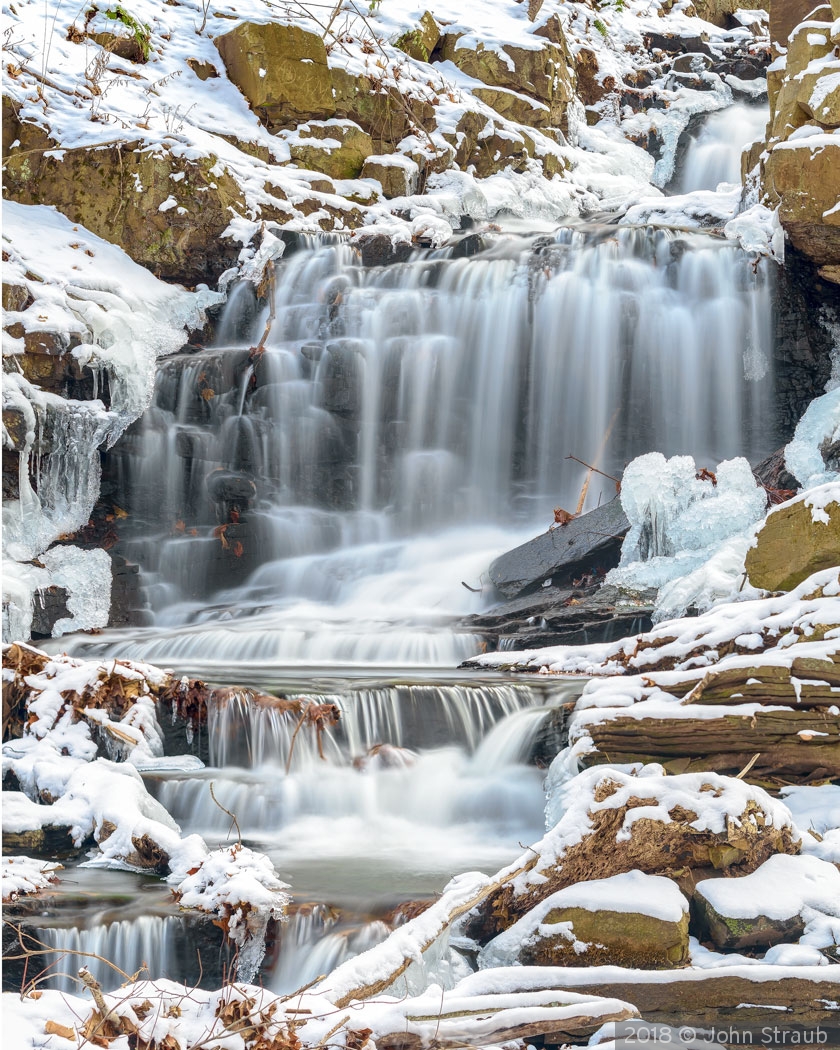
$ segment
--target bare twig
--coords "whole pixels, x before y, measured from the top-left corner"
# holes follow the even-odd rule
[[[214,783],[210,782],[209,788],[211,797],[214,803],[226,814],[230,817],[233,824],[236,828],[237,834],[237,845],[241,847],[242,843],[242,838],[240,826],[234,813],[222,805],[215,796],[214,787]]]

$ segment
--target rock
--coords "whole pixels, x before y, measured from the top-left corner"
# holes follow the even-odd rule
[[[768,488],[795,491],[800,488],[799,482],[787,469],[785,459],[785,448],[781,447],[753,468],[754,475],[761,484]]]
[[[330,412],[349,417],[357,417],[361,409],[362,399],[363,347],[360,341],[350,339],[334,340],[327,345],[327,356],[322,376],[323,389],[322,400],[322,407]]]
[[[292,160],[300,166],[325,174],[334,179],[353,179],[359,177],[366,159],[375,151],[371,137],[356,124],[348,120],[331,120],[327,121],[312,121],[299,125],[290,146]]]
[[[623,708],[614,708],[599,718],[587,719],[585,729],[594,749],[580,758],[583,765],[642,762],[657,762],[673,773],[718,771],[736,775],[751,762],[748,777],[752,782],[772,783],[796,781],[812,777],[840,777],[840,716],[830,714],[831,707],[823,706],[813,710],[779,706],[756,711],[747,708],[744,713],[737,713],[737,701],[733,700],[734,708],[714,719],[701,709],[691,718],[683,708],[679,717],[630,717],[623,714]]]
[[[823,127],[834,128],[840,126],[840,62],[821,67],[816,73],[805,73],[799,81],[799,89],[797,95],[797,102],[806,114]]]
[[[325,46],[321,37],[295,26],[273,22],[262,24],[244,22],[229,32],[214,39],[230,79],[246,98],[256,114],[268,127],[293,127],[301,120],[331,117],[336,110]]]
[[[705,934],[721,949],[738,951],[798,940],[805,928],[804,910],[813,909],[832,915],[840,915],[840,871],[835,865],[812,856],[790,856],[781,855],[771,857],[753,873],[736,880],[710,879],[699,884],[693,897]]]
[[[98,32],[89,37],[104,49],[120,58],[143,65],[148,59],[150,51],[149,37],[148,32],[144,35],[122,34],[106,32]]]
[[[578,587],[541,587],[498,604],[483,612],[461,621],[459,626],[482,635],[491,650],[505,649],[518,650],[570,644],[589,644],[650,630],[656,590],[629,595],[612,586],[601,586],[594,580]]]
[[[432,54],[440,38],[440,30],[434,18],[430,12],[426,10],[420,19],[418,27],[405,33],[395,41],[395,46],[417,60],[429,63]]]
[[[362,265],[367,267],[387,265],[392,263],[406,261],[412,253],[412,245],[405,241],[395,242],[386,234],[364,234],[355,240],[354,244],[360,249]]]
[[[559,800],[550,793],[547,809],[548,819],[559,808],[563,814],[557,824],[511,868],[511,878],[472,912],[464,931],[483,945],[557,891],[575,884],[635,870],[691,880],[691,871],[713,869],[732,875],[748,874],[775,853],[797,853],[800,845],[788,811],[759,788],[714,773],[665,776],[660,766],[645,766],[636,777],[616,769],[584,771],[562,787]]]
[[[748,551],[745,565],[749,581],[753,586],[770,591],[790,591],[814,572],[840,564],[840,504],[833,502],[826,506],[824,512],[828,519],[827,523],[801,499],[770,512],[757,535],[756,545]]]
[[[686,36],[670,33],[646,32],[644,38],[646,48],[651,51],[658,50],[667,55],[678,55],[687,53],[711,55],[711,51],[705,40],[698,36]]]
[[[242,510],[257,497],[257,489],[253,479],[249,476],[240,472],[221,469],[217,469],[210,474],[207,479],[207,489],[209,498],[214,501],[233,505]]]
[[[33,615],[30,633],[33,639],[51,637],[55,625],[58,620],[71,615],[67,605],[68,593],[65,588],[55,585],[35,591],[33,606]]]
[[[835,208],[840,196],[840,141],[834,143],[825,136],[797,140],[795,147],[787,144],[774,148],[765,161],[762,181],[765,188],[779,203],[779,217],[791,242],[819,266],[836,265],[840,259],[840,215]]]
[[[549,579],[558,586],[594,569],[608,569],[617,564],[623,538],[629,528],[629,524],[619,499],[615,498],[607,504],[571,520],[566,525],[558,526],[496,559],[489,568],[490,580],[505,597],[514,597],[526,591],[531,591]]]
[[[442,59],[451,61],[464,72],[490,86],[501,87],[532,97],[550,107],[550,126],[561,127],[565,124],[566,107],[574,96],[573,77],[565,44],[551,42],[538,49],[528,49],[509,44],[503,46],[504,58],[493,49],[486,49],[481,42],[471,45],[462,44],[463,34],[452,33],[442,36],[440,46]]]
[[[127,142],[109,147],[62,149],[59,159],[44,152],[56,147],[42,130],[31,124],[18,125],[19,146],[5,157],[5,194],[23,204],[46,204],[55,206],[72,220],[112,243],[118,244],[137,262],[164,278],[188,283],[211,282],[238,259],[240,244],[220,238],[237,208],[244,211],[244,199],[236,181],[227,172],[217,170],[217,158],[210,156],[192,160],[160,150],[143,148],[141,142]]]
[[[689,905],[676,884],[667,878],[632,871],[607,878],[581,882],[552,894],[487,945],[479,955],[480,967],[518,963],[524,966],[604,965],[631,967],[635,969],[668,969],[687,964],[689,957]]]
[[[611,75],[599,77],[599,66],[596,53],[590,49],[584,47],[579,50],[575,59],[575,66],[577,78],[577,93],[584,105],[591,106],[602,100],[605,95],[615,90],[617,86],[615,78]]]
[[[732,13],[739,9],[753,9],[762,7],[759,0],[693,0],[697,16],[715,25],[725,28],[730,28],[732,24]]]
[[[188,58],[186,62],[187,66],[195,73],[199,80],[205,81],[209,79],[218,78],[220,74],[217,69],[212,63],[194,58]]]
[[[480,99],[502,116],[514,122],[541,129],[549,127],[551,120],[551,111],[546,105],[510,90],[498,87],[473,88],[473,95]]]
[[[34,301],[26,286],[17,284],[4,282],[2,285],[2,308],[4,312],[21,312],[27,309]]]
[[[361,179],[373,179],[379,182],[384,196],[389,199],[411,195],[417,192],[419,184],[419,167],[413,160],[400,154],[370,156],[365,160],[361,170]]]
[[[787,43],[788,38],[795,27],[813,12],[818,5],[814,0],[771,0],[769,7],[771,40],[783,46]],[[836,13],[834,17],[840,17]]]
[[[373,141],[375,152],[384,154],[392,152],[405,136],[434,130],[436,123],[435,108],[431,103],[419,98],[405,96],[395,86],[381,91],[370,78],[360,75],[356,76],[340,68],[333,68],[329,70],[334,98],[335,116],[352,120],[368,133]]]

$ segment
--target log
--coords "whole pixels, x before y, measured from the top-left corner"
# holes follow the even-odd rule
[[[393,932],[387,939],[363,954],[340,965],[315,989],[329,998],[339,1010],[354,1001],[366,1000],[388,989],[422,953],[426,952],[451,925],[454,921],[496,893],[513,878],[533,868],[539,858],[538,853],[533,853],[526,862],[513,871],[506,870],[501,878],[487,881],[482,878],[479,887],[474,883],[464,888],[454,886],[428,909]]]
[[[827,777],[840,777],[840,715],[821,710],[785,708],[740,715],[728,713],[719,718],[665,717],[635,718],[621,715],[579,725],[579,730],[591,736],[596,750],[582,757],[584,765],[646,761],[659,761],[673,772],[715,771],[721,773],[737,773],[758,753],[759,757],[750,773],[750,780],[760,779],[762,775],[802,778],[818,772]],[[673,765],[673,760],[682,760],[679,766]]]
[[[437,1048],[494,1045],[510,1041],[551,1037],[552,1042],[579,1041],[594,1032],[604,1023],[638,1017],[638,1011],[628,1003],[614,999],[557,991],[481,995],[464,997],[458,996],[457,988],[444,996],[436,1013],[412,1014],[416,1000],[410,999],[405,1002],[404,1021],[398,1030],[376,1035],[376,1043],[380,1050],[419,1050],[432,1045]],[[393,1016],[394,1008],[389,1005],[389,1013]]]
[[[714,1027],[717,1031],[731,1023],[740,1029],[755,1025],[782,1023],[786,1026],[836,1026],[836,1011],[833,1006],[840,998],[840,967],[800,967],[796,977],[778,966],[758,964],[747,969],[735,966],[703,970],[689,968],[666,972],[629,970],[617,967],[523,967],[504,971],[510,975],[510,989],[532,992],[541,989],[566,990],[619,999],[634,1005],[645,1019],[665,1024]]]

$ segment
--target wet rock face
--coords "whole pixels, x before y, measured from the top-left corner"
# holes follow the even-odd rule
[[[556,587],[597,566],[602,569],[612,568],[617,563],[622,540],[630,525],[619,501],[616,497],[609,503],[588,513],[572,519],[567,524],[558,526],[498,558],[490,567],[490,580],[505,597],[513,597],[541,585],[546,580],[551,580]]]

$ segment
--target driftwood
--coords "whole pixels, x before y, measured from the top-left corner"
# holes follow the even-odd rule
[[[636,1006],[646,1020],[667,1024],[696,1026],[713,1025],[718,1031],[731,1022],[741,1029],[754,1025],[774,1024],[782,1020],[785,1026],[833,1025],[833,1005],[840,997],[840,967],[803,967],[801,976],[778,976],[770,965],[756,967],[752,977],[726,969],[670,971],[667,975],[653,971],[624,971],[616,967],[573,968],[549,967],[537,985],[621,999]]]
[[[360,974],[356,959],[352,959],[336,968],[320,990],[331,999],[339,1010],[354,1001],[368,999],[388,989],[408,968],[418,955],[427,952],[456,920],[500,891],[511,879],[533,868],[540,856],[534,852],[525,863],[502,877],[485,884],[467,899],[458,894],[452,894],[452,904],[447,906],[446,895],[429,909],[399,929],[405,946],[397,949],[385,976],[367,980]],[[413,924],[427,924],[429,912],[436,908],[443,912],[433,930],[424,934],[420,945],[410,939]],[[385,959],[394,939],[392,937],[364,953],[370,961],[373,972],[381,972],[380,966],[374,964],[374,957]]]
[[[638,1016],[638,1012],[631,1004],[611,998],[591,997],[575,993],[558,991],[458,996],[457,988],[443,996],[438,1010],[428,1013],[416,1013],[416,1000],[406,1000],[404,1022],[398,1031],[376,1035],[376,1045],[383,1050],[420,1050],[424,1047],[463,1047],[470,1044],[493,1045],[513,1040],[551,1037],[552,1042],[580,1041],[580,1037],[590,1034],[606,1022],[627,1020]]]

